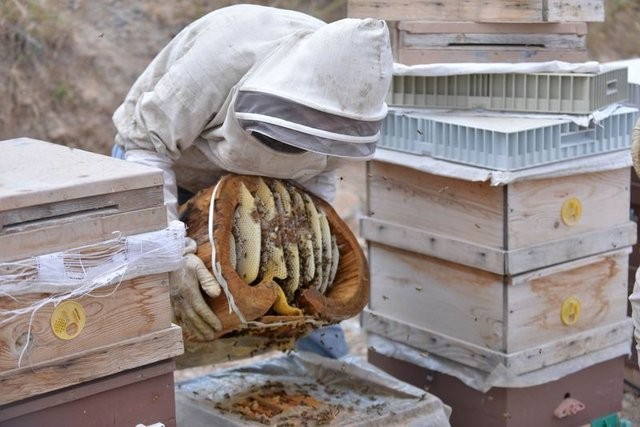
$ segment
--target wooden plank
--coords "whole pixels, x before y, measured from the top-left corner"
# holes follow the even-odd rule
[[[604,0],[546,0],[546,8],[547,8],[545,21],[553,22],[572,21],[597,22],[603,22],[605,18]]]
[[[520,23],[516,24],[512,23],[492,23],[470,22],[415,21],[402,21],[397,24],[397,30],[410,33],[423,34],[459,33],[468,34],[466,33],[478,34],[534,34],[553,35],[568,34],[587,35],[587,24],[583,22],[539,23]]]
[[[508,241],[506,249],[522,248],[545,242],[613,226],[627,223],[629,219],[629,202],[630,168],[553,178],[515,182],[507,186],[507,227]],[[576,225],[566,225],[561,218],[561,209],[565,201],[570,198],[578,198],[583,208],[581,216]]]
[[[73,248],[103,241],[114,237],[115,230],[124,236],[159,230],[167,227],[167,216],[165,206],[158,207],[129,212],[97,218],[88,218],[55,226],[29,230],[19,233],[12,233],[0,235],[0,262],[12,261]]]
[[[637,240],[637,228],[636,223],[630,221],[626,223],[556,240],[552,240],[524,248],[506,251],[506,267],[503,274],[514,275],[596,254],[623,247],[629,247],[635,244]]]
[[[394,62],[397,62],[397,57],[399,38],[399,34],[398,27],[401,23],[394,21],[387,21],[388,31],[389,29],[390,42],[391,50],[394,58]]]
[[[30,366],[0,374],[0,405],[9,403],[109,375],[149,364],[182,354],[183,350],[181,328],[173,325],[165,329],[136,337],[113,344],[85,351],[70,358],[54,359],[35,366]]]
[[[556,60],[570,62],[583,62],[589,59],[586,49],[551,49],[527,47],[483,46],[469,47],[453,46],[444,48],[414,49],[399,48],[397,54],[397,62],[407,65],[412,65],[436,63],[459,63],[474,62],[478,63],[495,62],[506,62],[510,63],[527,62],[544,62]]]
[[[596,327],[621,321],[626,318],[628,256],[630,248],[612,252],[558,265],[533,272],[513,277],[506,291],[506,351],[510,353],[546,343],[568,335],[591,330]],[[567,325],[563,323],[561,316],[563,303],[570,298],[577,298],[580,310],[575,323]]]
[[[416,20],[454,21],[501,22],[509,21],[516,22],[562,22],[566,21],[585,22],[599,22],[604,21],[604,0],[468,0],[454,1],[424,0],[418,1],[396,0],[348,0],[348,17],[363,18],[369,17],[395,21]]]
[[[439,332],[407,323],[379,313],[373,310],[365,310],[362,314],[362,322],[364,330],[402,343],[423,351],[435,354],[463,364],[489,373],[499,364],[506,364],[506,358],[503,353],[495,351],[447,336]]]
[[[83,198],[27,207],[0,212],[0,234],[17,233],[32,229],[55,226],[61,224],[80,221],[89,218],[99,218],[104,216],[144,209],[164,206],[163,186],[156,186],[109,194],[92,196]]]
[[[371,241],[424,255],[431,256],[498,274],[514,275],[589,256],[619,248],[633,246],[637,239],[635,223],[630,221],[624,224],[604,229],[543,243],[525,248],[508,251],[479,245],[466,241],[454,239],[429,230],[423,230],[373,218],[361,218],[360,236]]]
[[[0,142],[0,206],[2,210],[9,210],[104,194],[163,185],[163,180],[160,170],[94,153],[27,138],[19,138]]]
[[[55,308],[52,303],[46,304],[34,313],[27,313],[0,325],[0,372],[4,373],[41,364],[50,360],[70,357],[93,348],[99,348],[131,338],[162,330],[171,325],[171,306],[169,298],[168,274],[164,273],[135,278],[100,289],[73,300],[83,306],[87,315],[85,327],[75,339],[63,340],[55,336],[51,327],[51,317]],[[36,294],[19,297],[17,302],[7,297],[0,299],[0,309],[9,310],[25,307],[43,300],[47,295]],[[20,367],[19,362],[29,331],[31,335],[29,347],[25,353]]]
[[[462,47],[471,48],[478,47],[482,49],[492,45],[517,48],[523,48],[533,47],[549,49],[586,49],[586,36],[573,34],[542,34],[538,33],[530,34],[522,32],[517,34],[509,33],[481,33],[456,31],[445,33],[413,33],[401,31],[399,35],[399,47],[409,49],[425,49],[443,47]]]
[[[570,361],[575,358],[629,341],[633,330],[632,320],[628,318],[621,321],[595,328],[584,332],[571,335],[517,352],[509,353],[494,351],[446,336],[439,331],[434,331],[381,314],[374,310],[364,310],[362,320],[364,330],[410,346],[418,350],[438,355],[445,358],[485,372],[491,372],[499,365],[503,365],[514,375],[521,375],[544,368],[549,368],[558,363]]]
[[[382,221],[376,218],[361,218],[360,236],[368,240],[389,246],[473,267],[498,274],[504,274],[506,254],[504,250],[479,245],[466,241],[454,239],[430,231],[426,231],[386,221]]]
[[[371,286],[370,307],[378,313],[400,319],[405,322],[455,338],[466,342],[493,350],[503,350],[503,285],[501,276],[464,266],[370,242],[369,249],[369,257],[371,272]]]
[[[633,321],[629,318],[620,321],[594,328],[575,334],[570,335],[516,352],[507,355],[507,367],[515,374],[522,374],[540,369],[600,350],[630,341],[633,333]]]
[[[492,187],[486,183],[466,181],[428,174],[410,168],[372,160],[369,165],[368,173],[369,215],[374,219],[397,223],[401,222],[404,226],[438,233],[458,240],[467,241],[478,245],[502,248],[504,243],[503,225],[504,221],[504,189],[500,187]]]

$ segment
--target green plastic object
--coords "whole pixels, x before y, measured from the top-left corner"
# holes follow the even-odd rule
[[[617,413],[613,413],[606,416],[591,421],[591,427],[622,427],[623,425]]]
[[[633,423],[629,420],[624,418],[620,418],[619,422],[619,426],[622,427],[633,427]]]

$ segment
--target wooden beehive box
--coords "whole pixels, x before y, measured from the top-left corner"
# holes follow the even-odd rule
[[[491,372],[497,365],[503,365],[517,376],[625,342],[630,342],[632,326],[626,312],[626,282],[627,250],[614,251],[508,278],[479,270],[373,243],[370,252],[372,271],[372,291],[369,311],[364,313],[363,322],[366,329],[387,338],[405,343],[415,348],[438,355],[485,372]]]
[[[386,337],[404,341],[415,347],[488,372],[500,362],[516,373],[524,373],[629,340],[631,325],[626,312],[628,255],[636,237],[635,223],[629,221],[629,168],[542,179],[517,181],[499,186],[434,175],[408,167],[374,160],[368,170],[369,217],[362,219],[362,236],[368,240],[371,271],[370,311],[364,315],[365,328]]]
[[[116,231],[125,236],[161,229],[167,226],[166,211],[163,204],[162,177],[161,171],[101,155],[28,138],[0,141],[0,261],[11,261],[102,241],[113,236]]]
[[[58,305],[49,302],[33,314],[29,312],[0,325],[0,406],[9,403],[141,366],[178,355],[183,352],[181,329],[171,323],[171,311],[167,272],[135,278],[95,290],[89,294]],[[5,310],[39,301],[47,295],[27,294],[14,301],[7,297],[0,298],[0,309]],[[79,330],[69,330],[68,336],[56,332],[52,320],[74,316],[73,310],[81,311],[77,322],[70,322],[70,326]],[[65,306],[69,302],[74,305]]]
[[[8,312],[37,304],[52,295],[48,293],[23,293],[16,298],[4,295],[0,299],[0,405],[94,379],[171,357],[183,352],[180,327],[172,325],[167,273],[159,273],[120,281],[59,304],[48,302],[37,309],[9,316]],[[21,264],[23,260],[107,241],[117,236],[126,236],[167,228],[166,210],[163,203],[162,176],[160,171],[100,155],[25,138],[0,142],[0,261],[8,268]]]
[[[569,62],[585,62],[588,58],[586,47],[586,24],[577,22],[551,23],[524,23],[518,24],[506,23],[455,22],[427,21],[402,21],[389,23],[393,44],[394,58],[396,62],[408,65],[435,63],[446,63],[469,62],[477,63],[492,62],[542,62],[558,60]]]
[[[489,182],[474,182],[427,173],[411,167],[373,160],[368,167],[368,217],[361,221],[362,234],[367,240],[465,265],[501,275],[514,275],[587,256],[633,245],[636,240],[636,224],[629,219],[629,167],[605,171],[552,178],[517,181],[507,185],[491,186]]]

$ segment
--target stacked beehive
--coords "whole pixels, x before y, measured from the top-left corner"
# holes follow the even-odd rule
[[[579,425],[621,410],[623,357],[629,350],[632,326],[627,314],[627,259],[636,238],[636,225],[629,220],[629,138],[638,110],[610,107],[627,96],[626,70],[579,74],[462,72],[444,77],[404,71],[395,77],[388,101],[404,109],[392,108],[383,130],[382,145],[399,151],[380,150],[368,167],[369,216],[362,221],[362,235],[368,240],[372,287],[370,307],[363,317],[363,325],[370,334],[369,360],[410,383],[424,387],[453,407],[453,425]],[[349,1],[352,16],[372,15],[397,22],[400,37],[396,39],[396,58],[408,62],[456,61],[469,62],[497,61],[483,46],[474,46],[465,57],[458,56],[460,48],[440,48],[442,56],[417,46],[409,56],[406,30],[420,27],[402,20],[416,19],[537,21],[521,27],[536,28],[577,24],[541,22],[602,20],[602,2],[531,2],[447,2],[379,2]],[[585,126],[577,116],[590,114],[597,109],[606,109],[606,120]],[[517,112],[517,118],[496,113],[460,111],[473,108]],[[548,59],[581,60],[555,51]],[[499,59],[506,62],[529,61],[537,59],[512,56]],[[463,23],[460,34],[483,25]],[[508,24],[495,24],[491,28],[509,28]],[[456,109],[442,112],[425,109]]]
[[[163,196],[161,172],[104,156],[26,138],[0,141],[0,422],[4,425],[78,425],[103,421],[120,425],[150,424],[154,422],[175,423],[172,357],[182,353],[182,340],[179,326],[172,325],[167,270],[179,263],[184,245],[184,230],[168,228]],[[169,260],[166,265],[158,265],[157,258]],[[164,250],[166,245],[172,248],[169,254]]]
[[[397,0],[374,1],[370,0],[348,0],[348,16],[359,18],[372,17],[387,20],[391,32],[395,61],[408,65],[428,63],[461,62],[526,62],[559,60],[571,62],[580,62],[587,59],[586,44],[586,22],[604,21],[604,0],[551,0],[505,0],[471,0],[460,2],[431,0],[416,2]]]

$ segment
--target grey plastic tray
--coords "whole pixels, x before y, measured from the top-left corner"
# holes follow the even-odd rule
[[[628,100],[627,104],[636,107],[640,108],[640,84],[630,83],[629,84],[629,93]]]
[[[626,100],[628,96],[628,83],[627,68],[619,68],[595,74],[561,73],[540,73],[520,74],[516,73],[498,74],[472,74],[445,76],[394,76],[387,99],[388,105],[407,107],[485,109],[489,110],[581,114],[587,114],[611,104]]]
[[[631,133],[638,115],[638,109],[631,107],[620,107],[613,114],[596,125],[580,127],[569,119],[525,118],[463,114],[425,113],[391,109],[383,125],[380,147],[417,154],[428,155],[441,159],[498,170],[517,170],[550,163],[630,148],[631,142]]]

